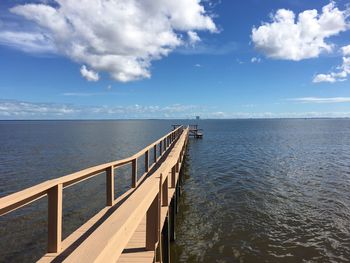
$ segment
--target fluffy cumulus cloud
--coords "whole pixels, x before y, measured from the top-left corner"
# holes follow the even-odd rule
[[[335,2],[332,2],[322,8],[322,12],[318,13],[316,9],[303,11],[297,15],[291,10],[279,9],[276,13],[271,15],[272,19],[271,23],[263,23],[261,26],[253,28],[251,37],[255,48],[263,53],[268,57],[276,59],[292,60],[297,61],[305,59],[318,57],[322,52],[332,52],[334,45],[326,41],[330,37],[337,35],[342,32],[348,30],[349,26],[348,18],[350,13],[350,9],[342,10],[336,7]]]
[[[341,49],[343,53],[342,63],[340,66],[336,67],[336,71],[335,72],[331,72],[324,74],[318,74],[313,78],[313,82],[316,83],[326,82],[330,83],[341,82],[347,80],[347,77],[350,73],[350,45],[349,45],[341,48]]]
[[[35,50],[41,46],[44,50],[49,43],[50,49],[54,48],[56,53],[64,55],[77,62],[88,66],[90,73],[84,76],[91,80],[96,80],[97,72],[108,72],[113,79],[124,82],[150,77],[150,66],[152,61],[161,58],[179,46],[184,45],[188,41],[192,44],[201,40],[195,31],[204,30],[216,32],[216,27],[212,19],[206,12],[200,0],[83,0],[79,1],[71,0],[56,0],[54,4],[27,4],[15,6],[9,10],[13,13],[37,24],[35,32],[22,32],[22,36],[26,36],[26,44],[34,45]],[[0,34],[0,39],[10,39],[9,35],[2,38]],[[84,73],[88,72],[86,67]]]

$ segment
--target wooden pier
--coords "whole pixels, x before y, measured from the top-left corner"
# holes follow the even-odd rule
[[[198,128],[198,125],[196,124],[193,124],[189,125],[189,136],[194,138],[199,139],[203,138],[203,130]],[[181,126],[182,125],[172,125],[173,129],[173,130]]]
[[[177,126],[174,130],[129,158],[99,165],[62,177],[44,182],[16,193],[0,198],[0,215],[4,215],[29,204],[45,196],[48,196],[48,228],[47,253],[37,262],[80,262],[84,263],[93,262],[170,262],[170,241],[175,239],[175,216],[177,212],[177,203],[179,196],[180,172],[183,162],[190,132],[190,127]],[[106,206],[98,213],[62,241],[62,194],[64,189],[78,183],[99,175],[106,175]],[[116,198],[114,192],[114,181],[117,176],[116,169],[128,164],[132,166],[130,189],[122,195]],[[137,175],[138,165],[144,166],[144,172],[139,180]],[[141,157],[142,163],[138,163]]]

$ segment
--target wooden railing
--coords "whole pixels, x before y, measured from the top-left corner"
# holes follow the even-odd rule
[[[48,197],[48,253],[58,253],[61,251],[62,237],[62,197],[63,189],[106,172],[106,206],[113,206],[115,202],[114,185],[114,172],[116,168],[129,164],[132,166],[131,179],[131,188],[137,188],[140,181],[144,179],[147,174],[157,163],[167,150],[173,146],[183,133],[184,128],[181,126],[166,135],[129,158],[111,162],[99,165],[65,176],[56,179],[50,180],[7,196],[0,198],[0,216],[8,213],[33,202],[47,195]],[[145,172],[138,180],[137,173],[138,159],[144,157]],[[153,148],[153,161],[150,166],[150,153]]]
[[[140,223],[146,216],[145,251],[155,251],[158,245],[161,254],[161,232],[162,226],[170,208],[169,207],[170,200],[168,198],[173,195],[180,188],[176,187],[178,181],[180,168],[183,162],[188,138],[189,128],[184,129],[184,130],[166,159],[130,196],[120,207],[81,244],[63,261],[65,262],[116,262],[120,257],[124,249]],[[162,262],[162,256],[154,261],[156,262]],[[141,262],[146,262],[140,259],[138,254],[138,260]],[[168,191],[172,191],[170,196]]]

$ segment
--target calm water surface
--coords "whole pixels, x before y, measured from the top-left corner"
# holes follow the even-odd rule
[[[177,224],[177,240],[173,247],[173,256],[176,262],[350,262],[350,120],[296,120],[202,120],[197,123],[204,129],[204,139],[190,141],[182,196]],[[0,197],[43,181],[63,175],[93,165],[129,156],[169,131],[172,121],[62,121],[56,122],[0,122]],[[46,199],[0,218],[0,262],[32,262],[45,252],[46,232]],[[64,191],[64,237],[104,206],[104,176],[99,176]],[[130,178],[128,168],[118,173],[116,190],[117,195],[126,190]]]

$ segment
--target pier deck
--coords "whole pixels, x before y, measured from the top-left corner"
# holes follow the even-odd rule
[[[66,176],[51,180],[5,197],[0,199],[0,215],[6,214],[48,195],[48,247],[47,252],[38,262],[161,262],[170,262],[169,240],[174,238],[174,217],[176,213],[177,199],[179,195],[180,170],[182,166],[189,134],[189,129],[181,126],[129,158],[92,167]],[[104,173],[106,177],[106,207],[62,241],[62,194],[64,189],[70,186]],[[132,168],[130,189],[121,196],[114,198],[115,169],[131,163]],[[144,160],[141,165],[144,166],[144,174],[137,180],[137,167],[140,156]]]

